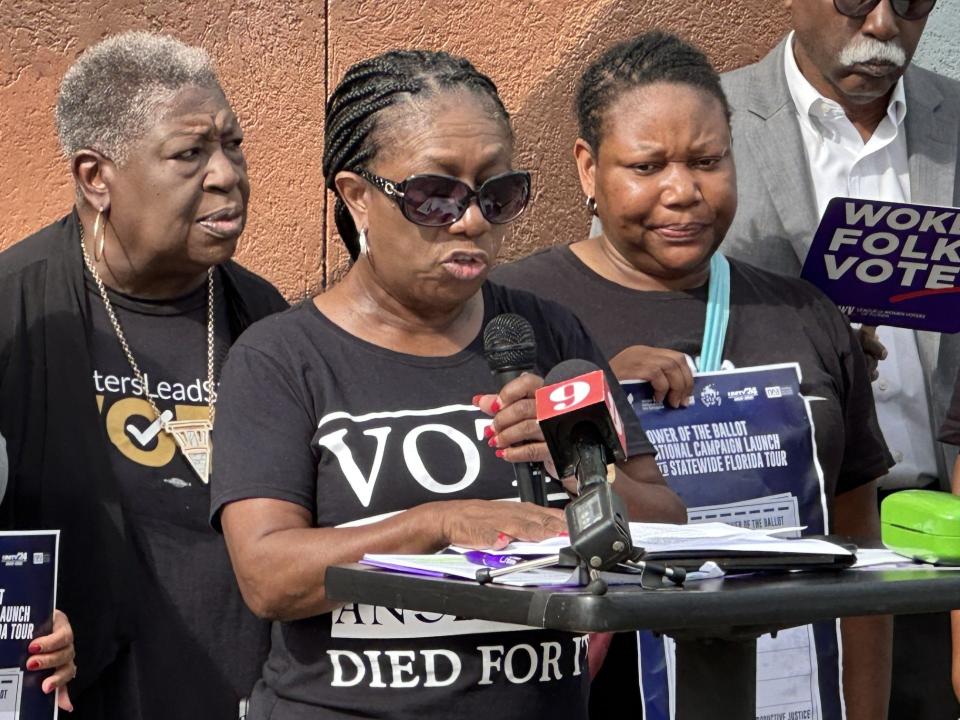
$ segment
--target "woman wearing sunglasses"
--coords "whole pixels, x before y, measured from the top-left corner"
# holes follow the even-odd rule
[[[564,303],[577,314],[608,357],[619,379],[650,380],[658,398],[675,407],[686,403],[694,388],[689,362],[712,371],[797,361],[802,372],[801,392],[810,398],[821,480],[813,472],[774,479],[757,475],[723,483],[711,474],[668,480],[689,506],[739,502],[752,504],[764,497],[789,493],[797,503],[799,519],[785,522],[859,538],[878,537],[875,479],[887,471],[887,452],[878,429],[864,358],[843,316],[822,294],[806,283],[725,259],[717,253],[737,207],[736,179],[726,101],[716,73],[702,52],[670,34],[648,33],[611,48],[581,75],[576,103],[580,134],[574,147],[581,185],[600,232],[575,244],[556,246],[496,270],[494,279]],[[760,681],[777,676],[780,683],[758,682],[758,713],[837,720],[842,717],[836,625],[831,620],[788,640],[798,648],[764,671],[764,655],[759,656]],[[885,717],[889,672],[890,628],[884,619],[843,621],[843,680],[847,718],[869,720]],[[636,644],[631,636],[617,636],[596,680],[590,716],[603,719],[624,706],[639,707]],[[643,671],[646,720],[669,719],[668,694],[652,672]],[[664,651],[654,638],[644,639],[640,667],[649,669]],[[809,671],[802,685],[802,663],[819,670],[821,688],[817,699],[817,670]]]
[[[334,192],[336,225],[355,262],[342,281],[326,293],[251,330],[232,351],[225,367],[218,414],[212,518],[221,523],[243,594],[255,613],[276,620],[270,656],[251,698],[251,719],[348,718],[585,718],[586,709],[586,647],[584,637],[364,605],[337,606],[325,597],[324,576],[327,566],[358,561],[365,553],[427,553],[452,545],[502,549],[512,539],[541,540],[565,530],[561,511],[515,502],[492,502],[516,497],[511,462],[548,460],[548,453],[535,420],[532,396],[543,380],[531,372],[498,389],[482,354],[482,330],[490,319],[506,311],[523,315],[535,329],[540,375],[565,358],[582,358],[606,364],[575,318],[560,307],[484,281],[508,228],[530,200],[530,176],[511,167],[513,141],[509,118],[492,82],[465,60],[437,52],[392,51],[349,68],[327,104],[324,167],[328,187]],[[660,478],[644,433],[632,419],[627,430],[630,454],[617,486],[636,518],[683,521],[683,506]]]

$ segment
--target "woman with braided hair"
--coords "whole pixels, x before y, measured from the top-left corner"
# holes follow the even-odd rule
[[[606,365],[576,319],[561,307],[485,282],[508,225],[529,201],[529,175],[511,168],[513,141],[509,118],[492,82],[465,60],[440,52],[394,51],[361,62],[349,69],[327,104],[324,170],[328,187],[336,194],[336,224],[355,262],[343,280],[326,293],[252,328],[232,349],[225,368],[218,421],[212,514],[222,525],[243,595],[256,614],[275,620],[270,655],[251,698],[253,720],[317,718],[585,718],[586,706],[586,649],[583,636],[360,605],[337,606],[325,596],[324,576],[327,566],[358,561],[365,553],[425,553],[453,544],[476,548],[502,548],[512,539],[541,540],[565,529],[561,511],[502,499],[516,498],[511,462],[548,460],[548,453],[535,419],[532,399],[543,373],[564,359],[581,358]],[[628,425],[629,453],[616,486],[637,519],[683,520],[683,507],[660,478],[644,433],[634,419]],[[537,337],[537,369],[498,389],[482,355],[482,330],[490,319],[508,311],[528,319]],[[618,392],[622,413],[630,408]]]

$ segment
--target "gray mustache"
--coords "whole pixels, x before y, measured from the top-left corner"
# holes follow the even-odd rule
[[[862,63],[889,63],[899,67],[905,66],[907,61],[906,54],[898,41],[894,40],[884,42],[871,38],[863,38],[849,44],[841,51],[839,59],[841,66],[847,67]]]

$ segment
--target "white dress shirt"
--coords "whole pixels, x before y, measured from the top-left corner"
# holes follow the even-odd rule
[[[840,105],[822,96],[800,72],[793,51],[793,36],[791,32],[785,54],[786,80],[797,111],[808,164],[815,190],[818,213],[822,216],[830,199],[840,196],[895,202],[911,202],[906,134],[903,124],[907,109],[902,77],[894,88],[886,113],[870,138],[865,142]],[[888,358],[879,364],[880,377],[873,385],[879,422],[896,465],[880,483],[885,488],[918,486],[938,477],[929,407],[915,332],[911,330],[880,326],[877,335],[888,351]]]

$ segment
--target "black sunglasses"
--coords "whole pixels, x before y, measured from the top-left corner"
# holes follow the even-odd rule
[[[511,171],[489,178],[476,191],[460,180],[450,176],[435,174],[424,174],[414,175],[401,182],[394,182],[357,167],[354,171],[396,202],[405,218],[414,224],[430,227],[438,227],[450,225],[461,219],[476,196],[481,214],[492,224],[505,224],[514,220],[523,212],[530,198],[531,182],[529,173],[524,171]]]
[[[890,0],[892,8],[895,14],[903,19],[912,21],[921,19],[930,13],[936,4],[937,0]],[[864,17],[874,10],[881,0],[834,0],[834,6],[839,13],[849,17]]]

